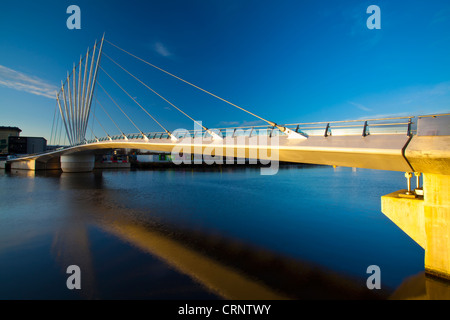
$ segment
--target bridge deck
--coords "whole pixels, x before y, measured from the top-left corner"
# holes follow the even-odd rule
[[[398,171],[411,171],[412,169],[403,155],[403,149],[410,137],[399,134],[390,135],[352,136],[322,137],[314,136],[304,140],[289,139],[285,136],[267,137],[265,143],[257,143],[257,139],[245,137],[226,138],[221,141],[214,140],[207,138],[184,139],[177,143],[167,138],[146,140],[141,138],[124,140],[102,141],[72,147],[44,154],[31,156],[13,160],[13,161],[36,160],[40,162],[46,162],[52,158],[75,153],[95,153],[100,150],[125,148],[130,149],[142,149],[156,151],[170,152],[174,151],[186,153],[247,158],[253,158],[265,160],[275,160],[291,162],[343,166]]]
[[[43,163],[60,156],[80,153],[89,154],[99,153],[106,149],[143,149],[153,151],[245,158],[265,160],[353,167],[395,171],[450,174],[450,115],[422,116],[418,118],[417,131],[413,126],[412,117],[309,123],[295,125],[285,125],[291,129],[300,132],[306,137],[293,139],[279,130],[265,126],[215,129],[207,130],[176,130],[170,134],[179,140],[174,141],[167,132],[131,134],[122,136],[104,137],[99,139],[91,140],[86,143],[51,152],[19,158],[11,161],[35,161]],[[400,118],[409,122],[398,122]],[[367,128],[370,120],[370,134]],[[216,140],[210,133],[216,134]]]

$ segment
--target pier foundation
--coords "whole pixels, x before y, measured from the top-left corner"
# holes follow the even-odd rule
[[[95,155],[87,154],[79,154],[75,155],[62,155],[60,159],[61,167],[62,171],[66,173],[85,172],[89,172],[93,171],[95,164]]]
[[[414,198],[403,197],[407,190],[400,190],[381,197],[382,207],[382,212],[425,250],[425,258],[424,264],[426,273],[445,279],[450,280],[450,175],[423,173],[423,196],[417,196]]]
[[[59,170],[61,167],[60,163],[60,159],[58,156],[47,161],[29,160],[15,161],[10,163],[9,168],[11,170],[30,170],[34,171],[41,170]]]

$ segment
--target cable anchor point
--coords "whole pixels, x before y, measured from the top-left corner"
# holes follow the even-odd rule
[[[306,136],[302,134],[292,130],[286,127],[278,125],[274,123],[274,126],[278,128],[281,132],[285,133],[288,137],[288,139],[307,139],[307,137]]]

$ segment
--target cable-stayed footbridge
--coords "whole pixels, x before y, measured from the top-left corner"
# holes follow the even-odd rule
[[[143,58],[103,38],[73,66],[62,83],[60,91],[56,95],[56,103],[51,133],[50,144],[60,144],[62,139],[65,146],[53,151],[25,156],[10,160],[11,169],[61,169],[65,172],[81,172],[94,170],[94,155],[107,149],[140,149],[169,152],[173,154],[199,154],[220,161],[225,159],[245,158],[271,162],[279,161],[388,170],[405,172],[407,188],[382,197],[382,211],[419,244],[425,249],[425,267],[429,272],[444,278],[450,278],[450,114],[412,116],[356,120],[280,124],[273,119],[268,120],[255,112],[236,104],[155,65]],[[253,117],[259,121],[259,125],[221,128],[209,128],[184,108],[156,90],[143,78],[130,71],[105,51],[105,46],[139,62],[145,67],[157,70],[165,75],[216,99],[222,103]],[[139,87],[162,101],[194,125],[194,130],[178,129],[169,130],[169,125],[155,115],[155,111],[124,87],[122,76],[119,81],[115,76],[119,70],[134,82],[134,88]],[[108,90],[104,80],[115,87],[135,108],[131,110]],[[136,120],[136,109],[139,113],[139,124],[144,118],[161,129],[151,131],[141,127]],[[117,69],[108,71],[100,63],[106,58]],[[132,134],[123,128],[124,121],[134,128]],[[98,97],[99,90],[112,108]],[[412,187],[411,181],[414,176],[417,188]],[[105,76],[100,83],[98,74]],[[120,115],[121,119],[113,115],[113,111]],[[99,130],[105,134],[98,134]]]

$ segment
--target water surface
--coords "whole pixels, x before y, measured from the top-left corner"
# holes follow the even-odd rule
[[[83,174],[20,171],[0,174],[0,299],[230,299],[341,298],[386,298],[408,278],[423,271],[424,250],[381,213],[381,196],[406,187],[403,173],[362,169],[291,165],[282,167],[274,176],[260,176],[260,169],[239,167],[142,170],[106,170]],[[80,265],[82,276],[82,290],[68,290],[66,286],[66,268],[70,265]],[[375,292],[366,288],[367,268],[370,264],[381,267],[382,290]]]

